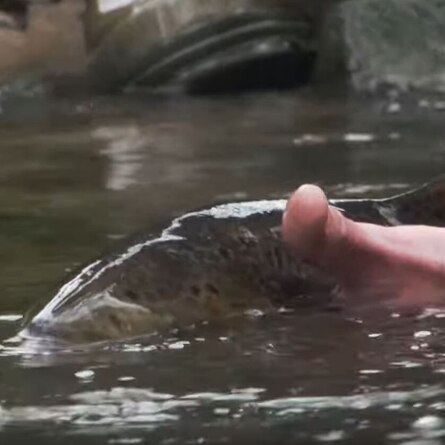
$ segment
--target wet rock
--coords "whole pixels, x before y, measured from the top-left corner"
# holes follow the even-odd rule
[[[268,87],[278,88],[298,85],[307,81],[311,71],[316,50],[316,37],[320,14],[332,0],[169,0],[152,2],[147,0],[4,0],[0,6],[0,83],[15,81],[21,77],[54,81],[64,77],[87,78],[91,89],[96,92],[116,92],[133,88],[178,88],[196,92],[219,92]]]
[[[126,0],[123,7],[111,8],[120,2],[102,1],[90,7],[87,16],[87,33],[92,51],[90,58],[90,78],[94,89],[109,91],[137,88],[177,88],[198,92],[220,92],[271,87],[276,88],[294,86],[305,82],[310,74],[316,50],[317,25],[327,1],[305,1],[190,0],[132,3]]]
[[[85,73],[86,61],[83,28],[81,17],[84,7],[83,3],[76,0],[64,0],[58,3],[34,0],[25,3],[13,0],[1,6],[0,15],[0,82],[4,83],[22,78],[30,78],[53,79],[66,76],[79,76]]]
[[[442,0],[253,0],[92,0],[4,0],[0,7],[0,84],[24,76],[51,80],[64,78],[82,80],[95,92],[118,92],[134,89],[168,89],[199,93],[221,93],[269,88],[289,88],[312,82],[324,83],[332,90],[340,83],[362,90],[375,90],[388,85],[404,90],[409,88],[445,91],[445,56],[441,46],[445,36],[445,8]]]
[[[320,45],[317,77],[330,83],[334,78],[351,82],[355,89],[373,91],[386,86],[395,87],[401,90],[417,89],[435,91],[445,91],[445,55],[442,42],[445,38],[445,3],[441,0],[424,1],[420,0],[347,0],[336,5],[331,9],[322,29],[322,41]]]

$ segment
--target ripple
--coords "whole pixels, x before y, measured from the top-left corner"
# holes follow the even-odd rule
[[[303,416],[321,415],[324,411],[327,415],[334,409],[347,412],[368,410],[377,407],[388,407],[395,406],[405,410],[420,403],[426,406],[432,399],[445,396],[445,389],[441,387],[431,387],[408,392],[380,392],[349,396],[309,397],[288,397],[273,399],[259,399],[264,392],[262,388],[241,388],[226,392],[206,392],[185,394],[181,396],[139,388],[116,387],[109,390],[84,391],[69,396],[65,402],[57,405],[16,407],[0,407],[1,427],[24,424],[64,424],[75,429],[106,427],[108,431],[117,431],[122,432],[127,428],[142,427],[146,430],[151,430],[164,425],[195,418],[204,408],[208,412],[210,424],[218,423],[222,416],[237,423],[240,418],[263,419],[265,413],[269,420],[292,416],[297,416],[301,420]],[[427,415],[413,421],[411,438],[423,431],[422,435],[430,437],[442,434],[443,419],[435,416]],[[340,430],[319,431],[318,439],[323,442],[337,441],[344,433]]]
[[[360,395],[323,397],[297,397],[283,398],[265,401],[258,403],[258,407],[266,409],[282,410],[292,408],[301,408],[305,410],[316,410],[337,408],[340,409],[354,409],[362,410],[362,409],[393,404],[404,404],[426,400],[445,394],[445,389],[438,387],[429,387],[431,388],[422,389],[409,392],[378,392]]]

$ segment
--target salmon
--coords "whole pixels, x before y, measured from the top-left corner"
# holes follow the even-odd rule
[[[286,203],[284,199],[223,204],[187,214],[176,219],[156,237],[140,236],[126,243],[123,248],[90,263],[66,282],[36,316],[29,321],[19,334],[20,339],[38,338],[75,344],[124,339],[172,329],[186,327],[243,313],[250,310],[273,311],[283,308],[311,304],[329,304],[335,295],[336,283],[329,277],[294,256],[283,242],[281,236],[281,219]],[[355,220],[386,225],[413,224],[445,225],[445,180],[441,179],[406,193],[384,199],[342,199],[329,201],[348,217]]]

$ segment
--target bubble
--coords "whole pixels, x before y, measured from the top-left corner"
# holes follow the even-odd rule
[[[294,145],[317,144],[321,144],[326,142],[327,140],[325,136],[313,134],[305,134],[300,137],[293,140]]]
[[[230,413],[230,409],[228,408],[215,408],[214,411],[215,414],[218,415],[226,416],[227,415]]]
[[[400,112],[401,108],[401,104],[398,102],[392,102],[388,105],[387,110],[387,112],[393,114],[391,113],[396,113]]]
[[[343,136],[344,141],[349,142],[359,143],[370,142],[374,140],[375,140],[375,136],[373,134],[365,133],[348,133]]]
[[[378,374],[383,373],[383,371],[378,369],[363,369],[358,372],[363,375],[367,375]]]
[[[437,416],[433,415],[426,415],[415,420],[412,426],[417,429],[422,430],[432,430],[441,428],[445,426],[445,423],[443,419]]]
[[[77,372],[74,374],[79,380],[85,381],[89,381],[93,380],[95,376],[95,372],[93,370],[89,369],[85,369]]]
[[[186,345],[188,345],[191,343],[188,341],[178,341],[173,343],[172,343],[169,345],[168,346],[169,349],[176,350],[184,349]]]
[[[326,442],[332,442],[341,440],[345,439],[345,433],[342,431],[339,430],[335,431],[331,431],[326,433],[320,434],[316,436],[319,441]]]
[[[414,338],[424,338],[430,336],[432,333],[430,331],[424,330],[422,331],[418,331],[413,334]]]
[[[122,376],[118,378],[118,381],[122,382],[133,381],[135,380],[135,377],[131,376]]]

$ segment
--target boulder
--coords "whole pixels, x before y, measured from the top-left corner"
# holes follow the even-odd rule
[[[87,32],[90,51],[89,64],[89,76],[93,89],[107,92],[137,88],[179,88],[186,91],[219,92],[257,88],[280,88],[301,84],[308,79],[314,62],[317,46],[317,29],[324,6],[332,2],[300,0],[288,1],[266,0],[168,0],[162,1],[99,0],[91,3],[87,15]]]

